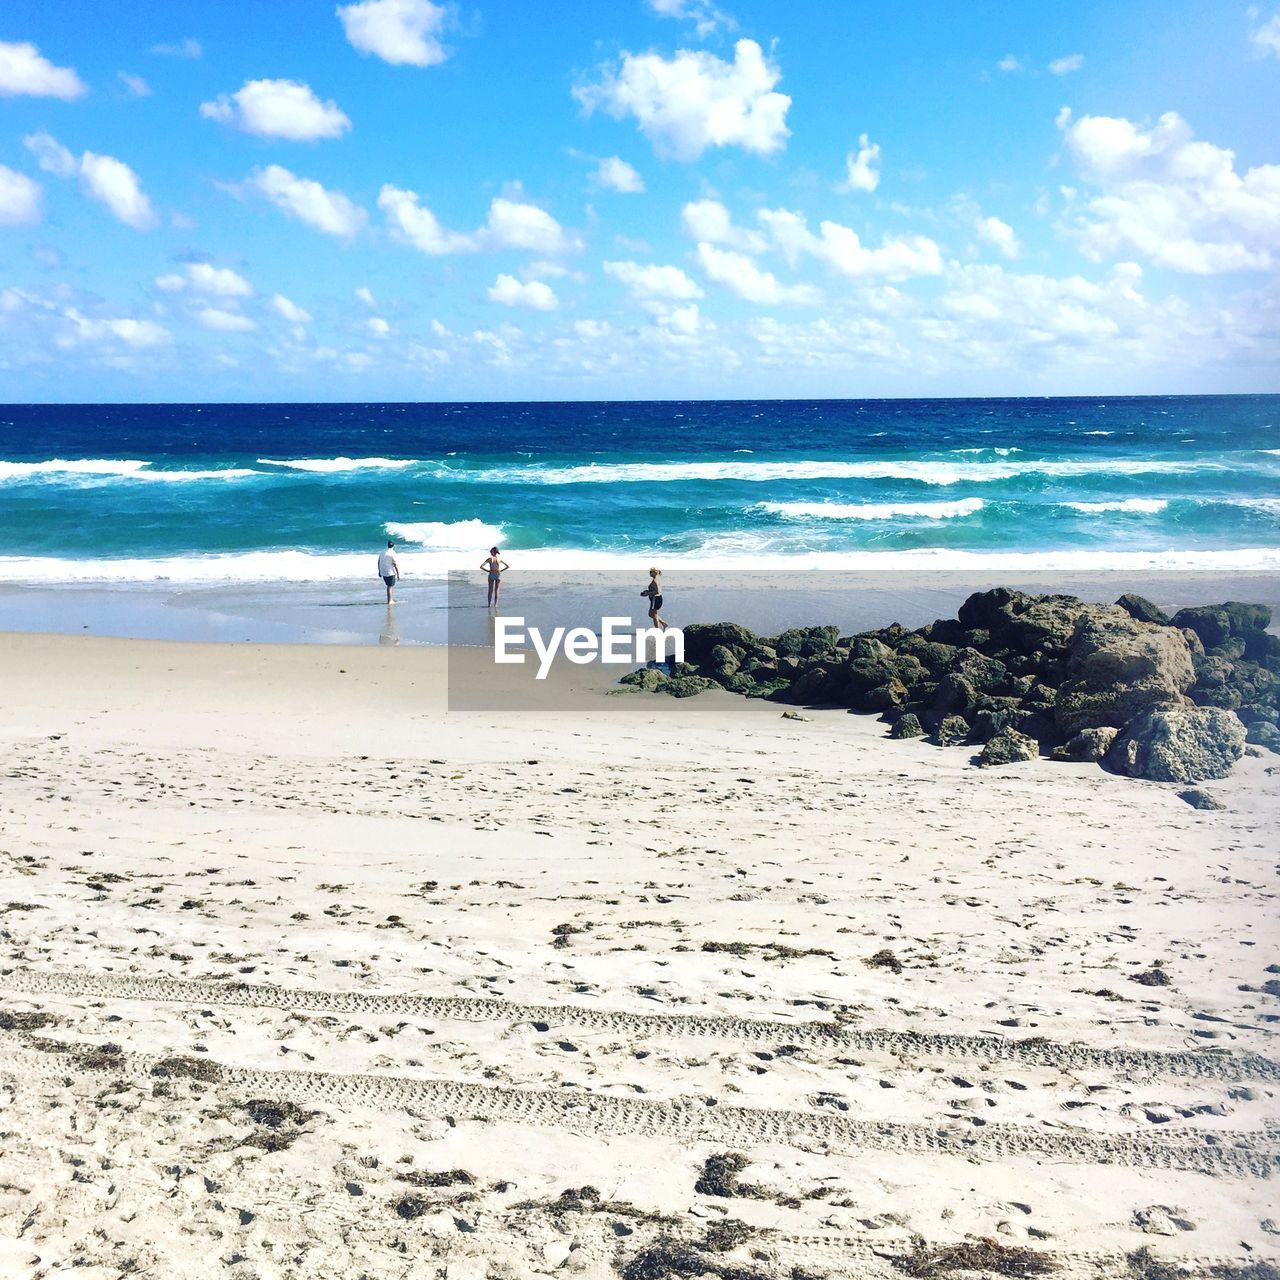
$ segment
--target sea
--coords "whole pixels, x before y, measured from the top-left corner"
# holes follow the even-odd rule
[[[514,567],[557,569],[648,565],[710,569],[1000,568],[1274,569],[1280,566],[1280,395],[1193,397],[560,403],[46,405],[0,406],[0,583],[311,583],[368,580],[371,559],[389,537],[397,542],[407,572],[423,577],[476,566],[494,544]]]

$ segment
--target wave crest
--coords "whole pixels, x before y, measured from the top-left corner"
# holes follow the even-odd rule
[[[982,498],[967,498],[949,502],[843,504],[839,503],[765,502],[758,505],[763,510],[790,519],[873,520],[901,518],[921,518],[934,520],[964,517],[981,511],[986,504]]]
[[[478,518],[449,522],[388,523],[385,527],[388,536],[406,543],[438,550],[473,550],[501,544],[506,532],[501,526],[488,525]]]

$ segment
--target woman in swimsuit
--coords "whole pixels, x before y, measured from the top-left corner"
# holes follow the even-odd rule
[[[661,584],[661,571],[657,568],[650,568],[650,581],[647,587],[641,592],[642,596],[649,598],[650,604],[648,615],[651,620],[664,631],[668,628],[667,622],[661,617],[659,612],[663,605],[663,598]]]
[[[480,568],[488,573],[488,591],[487,604],[490,609],[497,606],[499,598],[501,573],[509,568],[508,564],[502,560],[499,554],[499,548],[491,546],[488,558],[482,562]]]

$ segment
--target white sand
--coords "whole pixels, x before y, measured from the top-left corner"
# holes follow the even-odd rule
[[[833,712],[782,720],[782,707],[719,695],[687,700],[566,688],[556,713],[447,714],[440,651],[197,645],[12,635],[0,638],[0,866],[0,1013],[51,1013],[49,1026],[0,1031],[0,1276],[377,1277],[659,1276],[653,1240],[699,1243],[709,1275],[898,1276],[913,1233],[935,1246],[981,1236],[1046,1252],[1064,1274],[1123,1274],[1139,1247],[1191,1268],[1280,1258],[1278,1087],[1275,1044],[1276,878],[1280,758],[1252,757],[1211,790],[1227,809],[1196,812],[1170,788],[1047,761],[979,772],[964,749],[886,740],[874,719]],[[705,1160],[740,1151],[750,1196],[696,1193]],[[717,1253],[705,1233],[730,1219],[745,1224],[741,1244]],[[598,1190],[575,1210],[554,1202],[584,1185]],[[434,1187],[430,1175],[455,1170],[472,1179]],[[864,962],[888,950],[903,971]],[[1158,965],[1169,985],[1134,982]],[[284,1116],[244,1102],[291,1104]]]

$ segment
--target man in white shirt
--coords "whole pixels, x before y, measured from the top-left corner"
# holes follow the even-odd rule
[[[378,561],[378,572],[386,586],[386,601],[388,605],[394,604],[393,589],[400,575],[400,571],[396,555],[394,542],[389,540],[386,548],[380,555]]]

